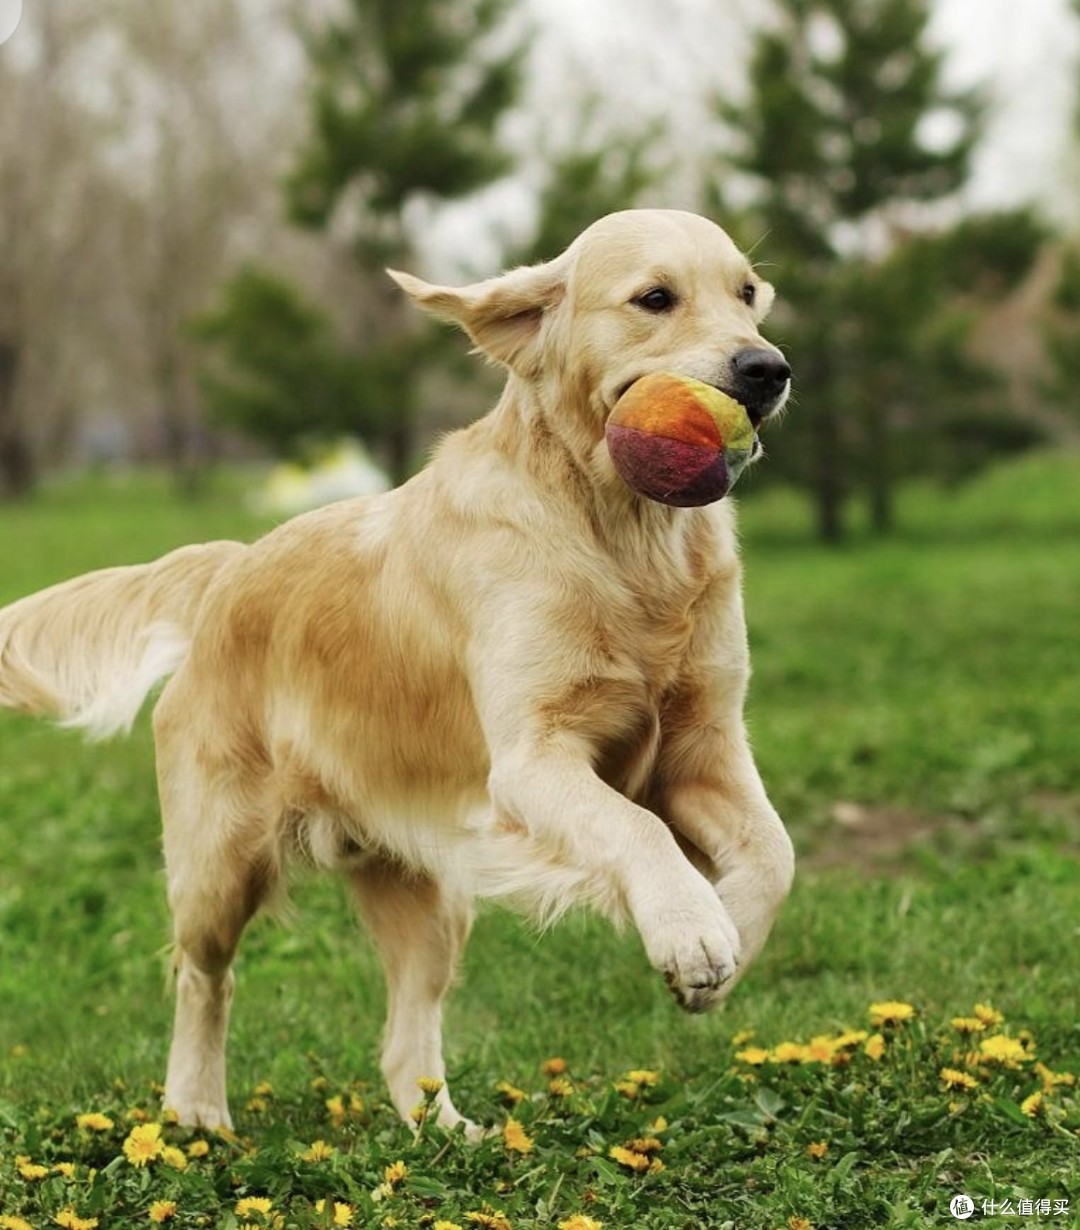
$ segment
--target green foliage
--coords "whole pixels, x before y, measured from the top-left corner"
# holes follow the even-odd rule
[[[347,433],[373,439],[383,426],[391,399],[393,367],[389,350],[363,357],[350,353],[336,336],[329,318],[280,278],[249,265],[223,287],[220,306],[192,322],[192,334],[217,353],[218,363],[203,372],[203,390],[212,419],[264,442],[275,454],[301,454],[312,445]]]
[[[928,4],[921,0],[782,0],[779,23],[759,35],[752,64],[750,106],[717,105],[732,127],[736,151],[731,167],[751,177],[755,196],[743,231],[763,235],[782,301],[773,330],[787,352],[795,373],[797,400],[775,452],[776,472],[814,491],[822,537],[841,538],[850,497],[863,493],[879,532],[892,527],[895,483],[903,477],[938,471],[950,477],[973,471],[989,457],[1037,442],[1038,432],[1014,420],[995,369],[972,358],[969,342],[981,309],[1024,276],[1045,235],[1028,211],[968,219],[947,230],[923,230],[918,206],[947,197],[963,184],[980,130],[981,105],[976,92],[947,90],[942,81],[942,55],[927,45]]]
[[[505,44],[505,22],[510,0],[447,3],[443,0],[350,0],[345,15],[306,35],[306,44],[316,77],[311,102],[312,134],[285,186],[292,216],[300,225],[324,229],[341,198],[351,190],[363,216],[355,246],[365,265],[399,258],[407,243],[402,216],[410,201],[419,196],[443,200],[465,196],[509,171],[510,160],[495,142],[496,125],[519,91],[524,43]]]
[[[1044,386],[1046,393],[1076,419],[1080,419],[1080,248],[1073,246],[1063,249],[1060,270],[1049,307],[1049,313],[1043,327],[1043,338],[1049,363],[1049,374]]]

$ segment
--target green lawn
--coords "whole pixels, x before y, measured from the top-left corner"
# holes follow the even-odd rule
[[[175,1152],[135,1167],[121,1149],[140,1116],[161,1122],[156,1082],[162,1077],[171,1007],[150,738],[144,718],[130,740],[89,748],[66,731],[0,714],[0,1226],[147,1226],[154,1201],[174,1201],[169,1226],[327,1226],[337,1224],[397,1227],[723,1228],[756,1229],[951,1225],[949,1197],[966,1191],[983,1225],[1076,1224],[1080,1203],[1080,1104],[1066,1076],[1080,1072],[1080,759],[1079,755],[1080,457],[1026,458],[954,493],[915,489],[904,496],[898,537],[827,552],[806,541],[805,514],[793,497],[748,484],[741,501],[755,674],[749,718],[761,768],[802,856],[796,888],[762,959],[722,1012],[702,1019],[680,1015],[635,940],[590,919],[572,919],[541,939],[503,912],[481,916],[448,1017],[449,1054],[457,1104],[478,1119],[524,1125],[526,1152],[500,1133],[477,1148],[429,1129],[415,1143],[385,1105],[377,1065],[383,994],[375,960],[335,880],[298,877],[293,921],[255,923],[239,957],[230,1078],[238,1138],[209,1140],[209,1154],[177,1170]],[[258,533],[233,480],[186,506],[151,479],[61,484],[27,507],[0,510],[0,602],[87,568],[149,558],[181,542]],[[893,999],[915,1005],[912,1020],[874,1027],[868,1005]],[[980,1002],[1004,1014],[973,1035],[950,1025]],[[550,1090],[542,1062],[565,1058],[571,1088]],[[182,1149],[201,1137],[165,1124],[162,1140]],[[76,1114],[104,1112],[112,1128],[78,1129]],[[943,1067],[974,1079],[974,1089],[943,1088]],[[634,1068],[659,1073],[657,1081],[616,1088]],[[826,1034],[816,1053],[773,1050]],[[515,1108],[495,1086],[503,1080],[528,1094]],[[865,1051],[876,1033],[885,1047],[879,1059]],[[841,1030],[868,1032],[837,1046]]]

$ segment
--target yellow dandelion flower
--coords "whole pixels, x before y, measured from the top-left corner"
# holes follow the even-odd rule
[[[564,1075],[568,1069],[567,1061],[564,1058],[556,1056],[548,1059],[541,1064],[541,1070],[544,1075],[548,1077],[554,1077]]]
[[[190,1158],[197,1159],[205,1157],[210,1153],[210,1145],[204,1140],[198,1139],[190,1143],[187,1147],[187,1153]]]
[[[444,1083],[441,1079],[433,1077],[421,1077],[416,1082],[418,1087],[423,1094],[428,1097],[434,1097],[442,1090]]]
[[[886,1048],[885,1042],[883,1037],[879,1032],[869,1037],[863,1045],[863,1049],[868,1058],[874,1061],[879,1061],[884,1055]]]
[[[939,1073],[943,1089],[948,1090],[958,1089],[969,1090],[977,1088],[978,1083],[976,1079],[964,1071],[943,1066]]]
[[[237,1202],[234,1211],[238,1216],[247,1217],[254,1213],[267,1217],[273,1213],[273,1201],[267,1197],[244,1197]]]
[[[125,1114],[125,1118],[130,1122],[135,1123],[145,1123],[149,1121],[151,1117],[148,1111],[142,1108],[130,1108]]]
[[[808,1144],[806,1148],[807,1154],[813,1159],[818,1160],[823,1159],[828,1150],[828,1143],[825,1141],[815,1141]]]
[[[73,1179],[75,1172],[75,1167],[74,1163],[68,1162],[62,1162],[53,1165],[53,1172],[59,1174],[68,1179]]]
[[[738,1048],[743,1046],[753,1038],[756,1034],[756,1030],[752,1028],[748,1028],[737,1032],[730,1041],[733,1048]]]
[[[76,1215],[73,1208],[69,1207],[56,1214],[53,1219],[54,1223],[68,1230],[95,1230],[99,1223],[98,1218],[83,1218]]]
[[[641,1069],[635,1069],[626,1073],[626,1079],[635,1083],[640,1086],[652,1087],[658,1084],[661,1078],[660,1071]]]
[[[984,1026],[996,1026],[1002,1024],[1004,1020],[1003,1014],[989,1004],[979,1003],[974,1006],[974,1016],[978,1019],[983,1022]]]
[[[268,1108],[268,1103],[266,1099],[262,1097],[253,1097],[246,1103],[246,1108],[249,1112],[258,1114],[265,1113]]]
[[[426,1120],[428,1113],[428,1104],[425,1102],[415,1105],[410,1112],[410,1118],[418,1128],[422,1126]]]
[[[517,1105],[527,1097],[526,1093],[519,1088],[504,1080],[495,1085],[496,1091],[502,1094],[503,1098],[513,1105]]]
[[[665,1165],[659,1157],[653,1157],[650,1162],[648,1170],[650,1174],[656,1174],[661,1172],[665,1169]]]
[[[177,1205],[175,1201],[167,1200],[156,1200],[151,1205],[148,1214],[151,1221],[159,1224],[167,1221],[174,1217],[177,1211]]]
[[[109,1131],[115,1126],[114,1121],[106,1115],[95,1112],[90,1112],[76,1116],[76,1125],[81,1130],[99,1132]]]
[[[262,1081],[254,1089],[255,1096],[266,1098],[274,1096],[274,1089],[272,1084],[268,1081]]]
[[[586,1215],[578,1213],[558,1224],[558,1230],[602,1230],[602,1223]]]
[[[650,1126],[650,1131],[654,1134],[658,1134],[662,1133],[668,1129],[668,1122],[664,1116],[658,1116]]]
[[[647,1155],[658,1153],[663,1150],[663,1142],[653,1136],[635,1138],[628,1143],[628,1146],[631,1150],[640,1154]]]
[[[864,1030],[846,1030],[835,1037],[832,1042],[835,1049],[848,1049],[856,1047],[865,1041],[868,1037],[868,1031]]]
[[[339,1094],[325,1100],[325,1105],[334,1126],[340,1126],[344,1124],[347,1112],[346,1111],[343,1099]]]
[[[980,1041],[978,1055],[981,1062],[995,1063],[1008,1068],[1016,1068],[1022,1063],[1028,1061],[1031,1057],[1020,1041],[1003,1034],[995,1034]]]
[[[620,1164],[636,1172],[641,1173],[648,1169],[650,1165],[649,1157],[624,1146],[614,1145],[609,1150],[609,1156]]]
[[[951,1019],[950,1023],[952,1028],[965,1035],[983,1032],[986,1028],[986,1022],[978,1017],[967,1017],[959,1016]]]
[[[636,1082],[625,1079],[613,1083],[613,1087],[617,1092],[626,1097],[633,1099],[638,1097],[640,1093],[640,1086]]]
[[[531,1152],[534,1147],[534,1141],[529,1137],[521,1123],[513,1118],[509,1118],[504,1125],[503,1134],[505,1148],[509,1151],[524,1154]]]
[[[776,1063],[801,1063],[806,1061],[807,1050],[802,1044],[784,1041],[772,1049],[769,1058]]]
[[[788,1230],[814,1230],[811,1222],[806,1218],[800,1216],[792,1215],[787,1222]]]
[[[462,1227],[457,1223],[446,1220],[436,1220],[431,1230],[462,1230]]]
[[[301,1156],[303,1161],[312,1162],[320,1162],[328,1160],[336,1153],[335,1148],[320,1138],[313,1142]]]
[[[1037,1116],[1043,1108],[1044,1099],[1044,1095],[1042,1091],[1037,1091],[1023,1100],[1020,1105],[1021,1112],[1025,1115],[1031,1117]]]
[[[758,1066],[763,1064],[769,1060],[770,1056],[769,1050],[761,1047],[748,1047],[735,1053],[735,1059],[752,1066]]]
[[[398,1160],[384,1169],[384,1180],[393,1187],[404,1181],[408,1174],[408,1168],[406,1164],[403,1160]]]
[[[48,1175],[49,1171],[48,1167],[40,1164],[33,1163],[30,1157],[25,1155],[17,1155],[15,1161],[18,1172],[23,1179],[29,1181],[35,1181],[43,1179]]]
[[[333,1206],[333,1216],[332,1225],[336,1227],[352,1227],[355,1210],[353,1206],[341,1201],[334,1201]],[[314,1209],[317,1214],[323,1214],[327,1203],[323,1198],[316,1202]]]
[[[133,1128],[123,1143],[123,1152],[130,1164],[138,1168],[144,1167],[151,1161],[161,1156],[165,1147],[161,1137],[162,1125],[155,1123],[144,1123]]]
[[[574,1091],[574,1087],[571,1081],[565,1077],[558,1076],[553,1078],[549,1081],[548,1088],[549,1095],[556,1098],[563,1098],[571,1096]]]
[[[26,1221],[20,1217],[13,1215],[0,1215],[0,1230],[33,1230],[33,1227]]]
[[[164,1164],[178,1171],[185,1171],[188,1165],[188,1159],[183,1150],[175,1146],[170,1146],[166,1145],[162,1151],[161,1158]]]
[[[464,1214],[465,1220],[486,1230],[512,1230],[510,1222],[502,1211],[485,1210],[479,1211],[471,1211]]]
[[[1040,1061],[1035,1064],[1035,1071],[1042,1083],[1045,1092],[1052,1093],[1057,1086],[1072,1087],[1076,1082],[1076,1075],[1070,1072],[1062,1073],[1055,1073]]]
[[[913,1005],[902,1001],[883,1001],[869,1005],[868,1013],[871,1025],[877,1028],[887,1025],[896,1025],[911,1019],[915,1014],[915,1009]]]

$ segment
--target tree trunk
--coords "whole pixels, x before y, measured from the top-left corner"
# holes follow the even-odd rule
[[[36,483],[36,468],[30,443],[17,415],[16,391],[19,354],[15,343],[0,339],[0,499],[14,499],[30,494]]]

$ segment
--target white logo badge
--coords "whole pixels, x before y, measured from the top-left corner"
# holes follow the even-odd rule
[[[975,1205],[971,1198],[963,1194],[958,1194],[951,1199],[949,1208],[953,1217],[959,1220],[967,1220],[972,1216],[975,1210]]]

